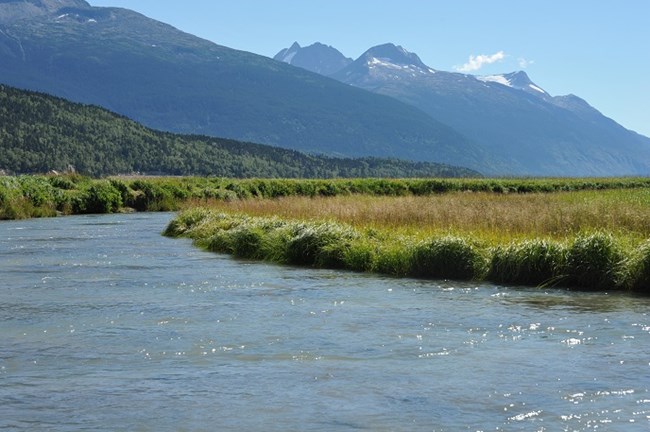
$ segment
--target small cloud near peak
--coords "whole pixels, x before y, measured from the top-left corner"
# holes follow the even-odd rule
[[[486,65],[501,61],[507,56],[502,50],[496,53],[491,55],[477,55],[479,56],[470,55],[468,62],[461,66],[455,66],[454,69],[459,72],[471,72],[480,70],[484,65]]]
[[[527,68],[531,65],[535,63],[535,61],[533,60],[529,60],[522,57],[521,56],[518,60],[519,67],[522,69],[526,69]]]

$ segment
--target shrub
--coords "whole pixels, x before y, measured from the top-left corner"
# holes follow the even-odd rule
[[[107,181],[99,181],[91,184],[87,191],[79,196],[75,200],[75,211],[78,213],[95,213],[100,214],[116,212],[122,205],[122,195],[117,189],[113,187],[111,183]]]
[[[605,290],[620,287],[620,274],[622,259],[622,254],[610,235],[602,233],[578,236],[567,251],[566,263],[564,270],[566,284],[588,290]]]
[[[131,184],[131,188],[138,193],[135,194],[131,203],[133,207],[139,211],[168,211],[177,209],[177,204],[170,192],[159,185],[149,181],[137,180]]]
[[[53,176],[48,178],[51,185],[55,188],[66,190],[73,190],[77,188],[77,185],[73,182],[71,178],[67,176]]]
[[[485,271],[485,260],[481,255],[467,240],[456,237],[445,237],[423,242],[415,246],[411,256],[411,274],[417,277],[438,278],[464,280],[479,279]]]

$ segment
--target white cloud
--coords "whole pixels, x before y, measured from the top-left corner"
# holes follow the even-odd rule
[[[480,69],[485,65],[494,63],[502,60],[507,56],[502,50],[496,53],[491,55],[480,55],[476,56],[472,55],[469,57],[469,61],[465,64],[461,66],[455,66],[454,68],[459,72],[469,72],[476,71]]]
[[[535,63],[534,60],[528,60],[522,57],[518,58],[518,63],[520,68],[525,69],[531,65]]]

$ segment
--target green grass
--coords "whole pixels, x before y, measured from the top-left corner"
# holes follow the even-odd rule
[[[121,178],[93,179],[77,175],[0,177],[0,220],[88,213],[108,213],[133,209],[139,211],[164,211],[191,208],[172,221],[166,231],[167,235],[192,237],[200,247],[249,259],[259,259],[282,263],[373,272],[397,276],[482,280],[518,285],[541,286],[565,286],[587,290],[627,290],[650,294],[650,179],[430,179],[390,180],[386,179],[286,180],[203,178]],[[201,205],[213,208],[193,208]]]
[[[193,239],[197,245],[216,252],[230,253],[240,257],[286,264],[380,273],[389,275],[436,279],[470,280],[544,287],[555,286],[597,291],[624,290],[648,294],[650,278],[650,242],[645,242],[631,249],[625,249],[615,237],[605,233],[582,233],[562,241],[554,241],[535,239],[496,246],[489,246],[468,236],[447,236],[423,239],[411,236],[393,236],[386,232],[357,229],[347,224],[331,221],[300,221],[226,213],[196,207],[183,212],[169,224],[164,234],[173,237],[183,236]]]
[[[367,196],[386,197],[410,197],[447,195],[451,193],[481,193],[499,196],[521,195],[576,191],[590,191],[597,193],[615,189],[618,196],[621,190],[646,190],[645,198],[637,193],[636,198],[645,202],[650,201],[650,179],[642,178],[580,179],[341,179],[317,180],[273,179],[247,179],[241,180],[211,177],[153,177],[141,178],[117,177],[105,179],[93,179],[77,175],[61,176],[0,176],[0,219],[14,219],[51,216],[61,214],[106,213],[119,211],[123,208],[131,208],[140,211],[162,211],[177,210],[185,205],[212,202],[229,202],[259,198]],[[558,215],[558,224],[563,224],[562,215]]]

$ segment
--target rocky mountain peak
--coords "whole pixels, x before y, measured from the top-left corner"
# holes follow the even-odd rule
[[[414,52],[413,54],[402,47],[388,42],[387,44],[379,45],[369,49],[362,57],[367,63],[382,63],[403,66],[413,66],[418,68],[429,69]]]
[[[333,74],[344,68],[352,62],[352,59],[347,58],[340,52],[334,48],[318,42],[304,48],[299,45],[298,42],[294,42],[291,47],[281,50],[273,59],[280,61],[323,75],[328,76]]]

